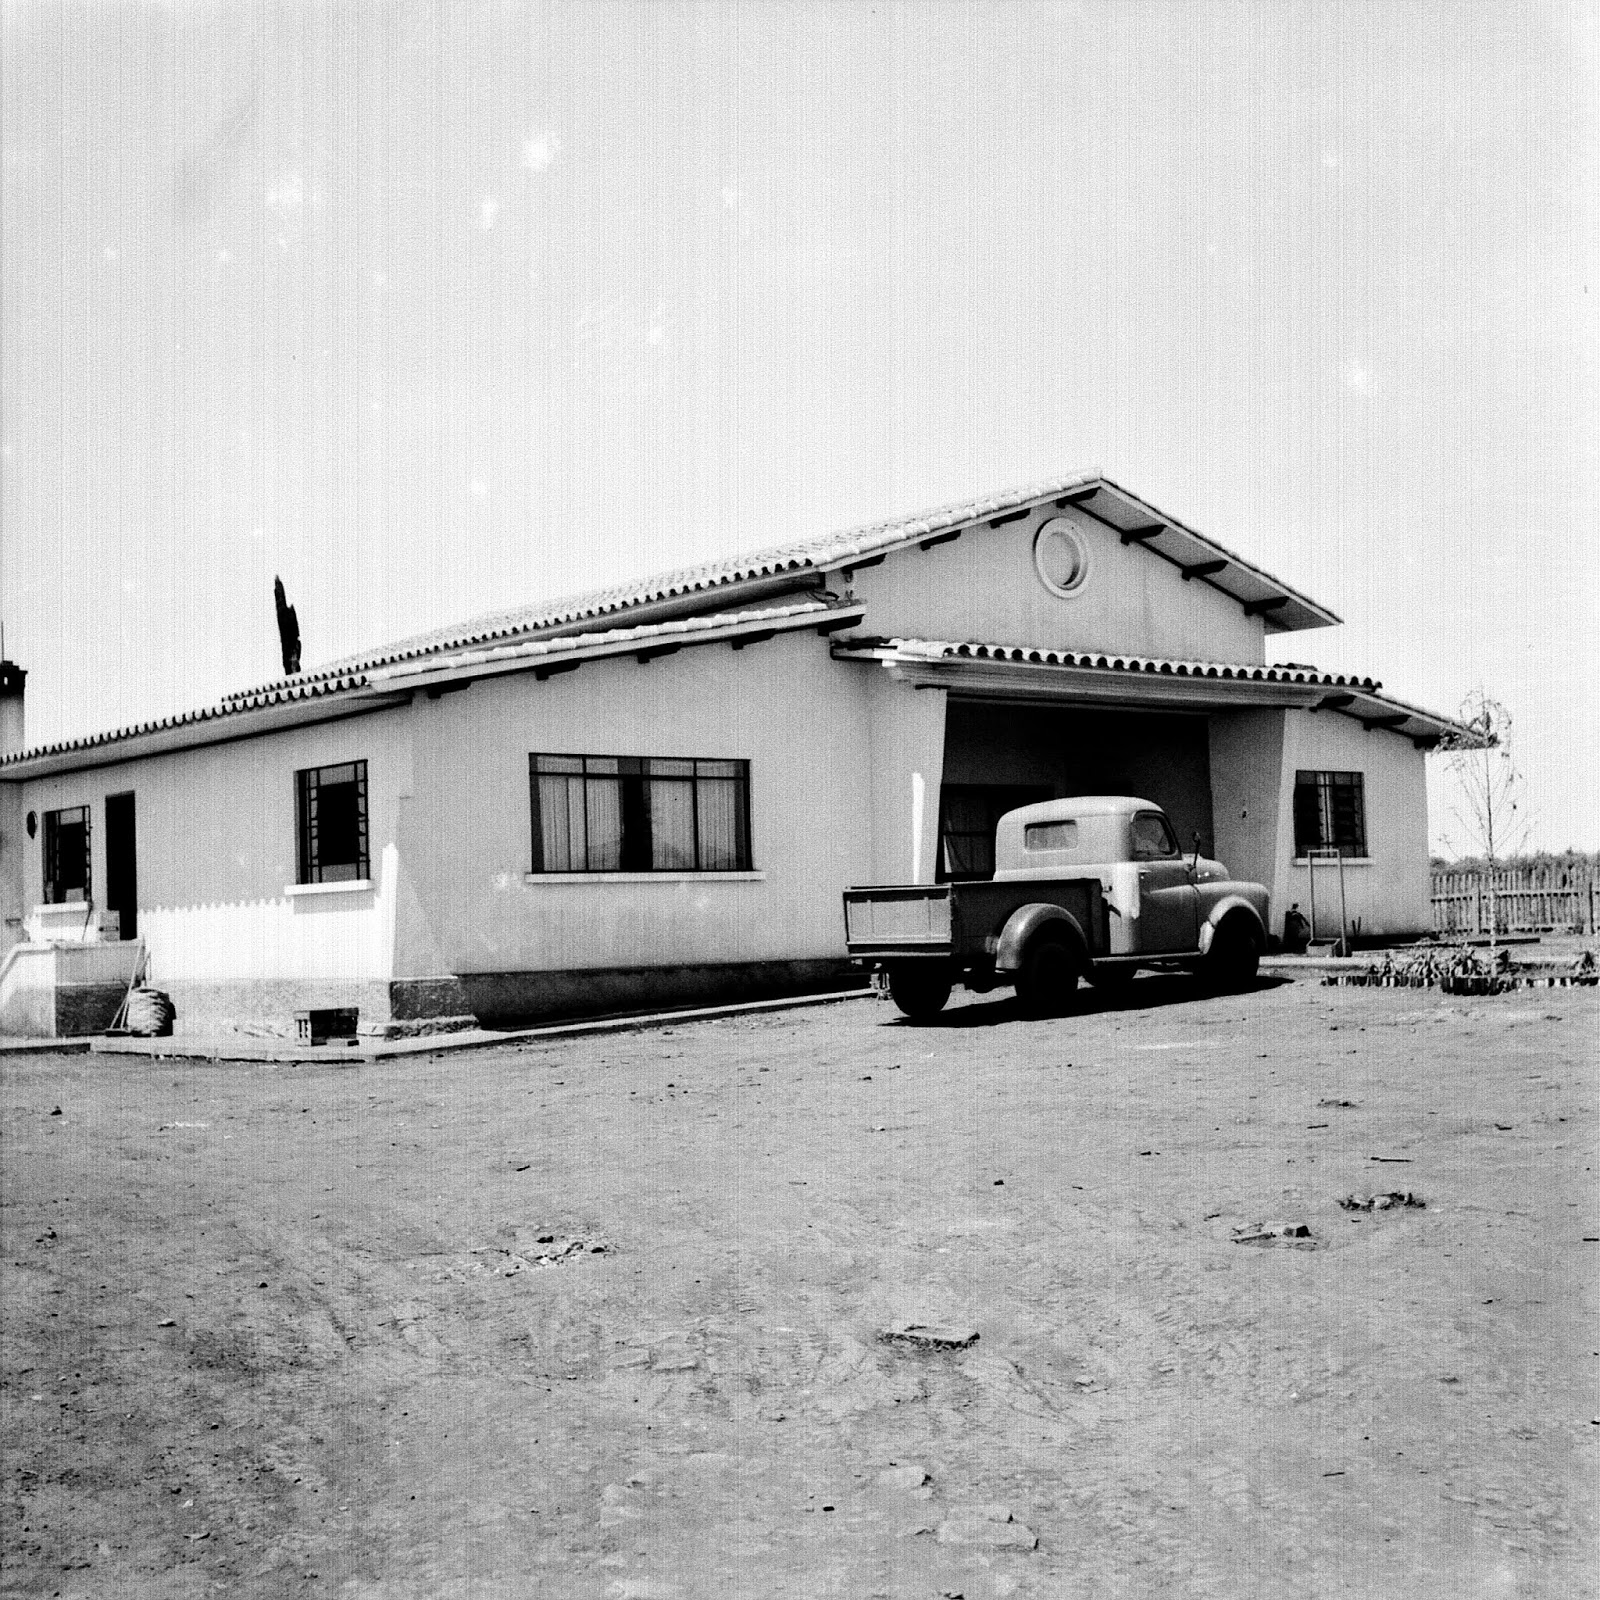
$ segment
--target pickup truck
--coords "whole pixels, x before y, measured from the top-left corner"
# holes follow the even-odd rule
[[[851,887],[843,895],[849,957],[885,973],[889,995],[906,1016],[919,1020],[938,1013],[957,980],[979,993],[1011,983],[1028,1014],[1049,1015],[1064,1009],[1081,975],[1108,991],[1128,983],[1141,967],[1177,967],[1197,971],[1214,989],[1240,989],[1253,982],[1266,942],[1268,891],[1259,884],[1233,880],[1220,862],[1182,852],[1167,815],[1147,800],[1121,795],[1050,800],[1008,812],[997,823],[993,880],[882,887]]]

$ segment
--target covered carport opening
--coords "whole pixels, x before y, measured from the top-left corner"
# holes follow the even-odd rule
[[[1184,846],[1191,849],[1197,833],[1202,854],[1214,851],[1208,721],[1205,713],[1054,703],[1022,703],[952,694],[947,706],[940,801],[938,877],[942,881],[987,878],[993,875],[995,824],[1004,812],[1035,801],[1094,794],[1126,794],[1149,800],[1167,812]]]

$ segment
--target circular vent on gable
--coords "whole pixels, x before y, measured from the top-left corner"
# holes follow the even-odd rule
[[[1083,588],[1089,572],[1089,552],[1081,530],[1071,521],[1058,517],[1043,523],[1035,537],[1034,554],[1036,569],[1044,585],[1059,597],[1071,597]]]

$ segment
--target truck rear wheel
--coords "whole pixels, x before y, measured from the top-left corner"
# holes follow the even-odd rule
[[[909,1019],[915,1021],[926,1020],[938,1014],[946,1004],[952,987],[949,973],[938,966],[923,963],[891,965],[888,969],[888,989],[893,1003]]]
[[[1016,994],[1023,1010],[1028,1016],[1041,1017],[1058,1015],[1065,1010],[1077,987],[1079,963],[1075,952],[1065,942],[1052,938],[1041,938],[1029,947],[1016,980]]]

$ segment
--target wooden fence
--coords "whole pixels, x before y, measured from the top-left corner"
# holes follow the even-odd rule
[[[1569,931],[1594,935],[1600,910],[1600,877],[1589,863],[1569,865],[1555,864],[1499,870],[1491,874],[1482,870],[1432,873],[1432,906],[1435,931],[1440,934],[1488,934],[1492,922],[1496,932]]]

